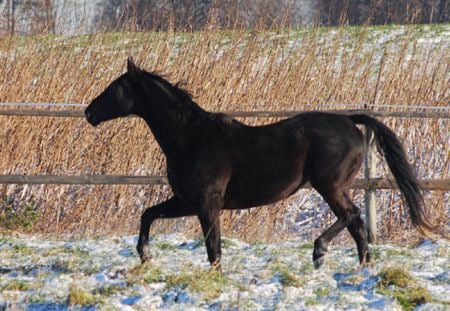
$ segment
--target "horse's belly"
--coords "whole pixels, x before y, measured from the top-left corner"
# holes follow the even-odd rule
[[[239,152],[235,159],[232,175],[226,191],[226,201],[242,206],[241,208],[256,206],[272,203],[283,199],[294,193],[304,182],[304,171],[309,143],[303,134],[294,135],[296,133],[291,131],[253,144],[249,144]]]
[[[228,203],[229,207],[225,206],[225,208],[244,208],[258,206],[273,203],[279,201],[288,197],[297,191],[306,181],[304,181],[301,174],[297,174],[296,176],[287,179],[279,178],[274,178],[270,180],[266,178],[245,180],[237,181],[234,185],[234,180],[231,180],[226,193],[226,203]]]

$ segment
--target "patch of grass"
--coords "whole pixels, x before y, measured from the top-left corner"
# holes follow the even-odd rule
[[[72,272],[76,269],[77,265],[77,262],[72,259],[63,259],[57,258],[50,266],[51,270],[58,271],[56,272],[68,273]]]
[[[42,252],[41,256],[45,257],[49,257],[57,255],[63,253],[63,248],[52,248],[48,249],[43,252]]]
[[[328,258],[325,258],[325,266],[330,269],[333,270],[335,270],[339,268],[340,267],[340,263],[339,262],[334,260],[330,257],[326,257]]]
[[[259,243],[254,245],[254,251],[253,249],[254,254],[258,257],[260,257],[264,256],[266,252],[267,246],[263,244],[259,244]]]
[[[300,250],[312,250],[314,246],[313,242],[308,242],[304,243],[301,245],[299,247]]]
[[[211,299],[215,298],[222,292],[222,288],[228,284],[228,282],[221,272],[211,269],[212,270],[205,271],[197,270],[192,274],[193,280],[189,285],[192,290],[196,292],[201,292],[207,299]]]
[[[273,261],[274,260],[281,257],[282,250],[278,248],[275,248],[270,251],[270,257]]]
[[[314,291],[315,295],[320,299],[320,298],[327,297],[330,293],[329,289],[325,287],[323,288],[319,288]]]
[[[318,303],[317,299],[312,297],[308,297],[307,299],[306,297],[305,304],[307,306],[317,305]]]
[[[432,301],[431,295],[425,288],[418,286],[410,288],[397,288],[393,289],[384,287],[385,288],[379,288],[378,291],[381,294],[389,296],[394,297],[403,310],[409,311],[412,310],[419,305]]]
[[[186,271],[176,275],[171,275],[166,278],[167,285],[170,287],[176,286],[180,286],[182,288],[188,288],[192,291],[200,293],[208,300],[213,299],[218,297],[222,291],[223,287],[228,284],[228,280],[224,277],[222,273],[217,271],[213,269],[205,271],[199,269],[195,269],[191,272]]]
[[[370,254],[372,259],[376,261],[379,261],[377,260],[381,259],[382,255],[382,251],[378,248],[376,247],[372,247],[370,250]]]
[[[233,241],[229,239],[223,238],[221,240],[221,247],[225,249],[232,247],[236,247],[238,245]]]
[[[101,268],[101,264],[97,263],[87,263],[89,264],[84,264],[79,271],[86,275],[90,275],[98,272]]]
[[[446,258],[450,257],[450,249],[448,247],[442,246],[440,247],[436,250],[436,256],[439,257],[445,257],[443,258],[448,257]]]
[[[37,205],[36,201],[32,198],[28,201],[24,202],[15,200],[7,196],[5,194],[0,202],[0,227],[2,227],[11,230],[16,230],[20,229],[31,230],[39,220],[39,214],[37,210]]]
[[[81,247],[65,247],[64,250],[64,252],[71,254],[77,257],[84,258],[89,256],[89,252],[80,248]]]
[[[0,287],[1,291],[25,291],[30,289],[31,287],[30,283],[26,281],[22,280],[11,280],[11,281],[4,285]]]
[[[55,248],[51,248],[43,252],[42,256],[47,257],[49,257],[61,254],[68,254],[76,256],[76,257],[85,258],[89,255],[89,252],[82,249],[78,247],[57,247]]]
[[[405,270],[403,268],[395,267],[388,267],[383,269],[382,269],[380,273],[379,272],[380,281],[380,285],[384,287],[391,286],[389,285],[394,285],[400,287],[406,287],[409,285],[413,285],[415,282],[411,275]]]
[[[300,272],[304,274],[307,273],[308,273],[314,270],[312,261],[305,261],[307,262],[303,262],[301,267]]]
[[[167,242],[158,242],[157,244],[156,242],[156,247],[157,247],[162,250],[175,250],[176,248],[175,246]]]
[[[137,265],[128,271],[126,276],[128,284],[143,283],[147,283],[164,282],[164,276],[161,271],[159,267],[154,265],[149,262],[145,262],[147,263]]]
[[[71,306],[79,305],[82,306],[92,306],[97,304],[101,302],[100,298],[97,296],[92,294],[73,283],[69,290],[69,293],[67,303]]]
[[[272,267],[272,271],[280,277],[280,281],[283,286],[287,286],[300,287],[303,283],[292,271],[289,267],[283,264],[278,263],[273,266]]]
[[[177,286],[184,289],[188,287],[192,279],[192,275],[186,272],[183,272],[183,273],[176,275],[171,275],[166,278],[167,286],[171,287],[176,286]]]
[[[408,311],[413,309],[417,306],[433,300],[428,290],[418,285],[414,278],[404,269],[397,267],[384,268],[379,274],[380,280],[377,290],[380,294],[387,295],[395,298],[403,310],[407,310]]]
[[[114,285],[108,285],[97,288],[93,291],[93,294],[97,296],[108,297],[112,296],[123,291],[124,291],[125,288],[122,286],[112,284]]]
[[[24,256],[29,256],[33,254],[34,252],[34,250],[33,249],[29,247],[24,244],[17,244],[12,247],[12,251],[16,253],[18,253]]]
[[[410,257],[412,256],[411,251],[403,249],[389,249],[385,251],[386,256],[390,257],[397,256],[403,256]]]

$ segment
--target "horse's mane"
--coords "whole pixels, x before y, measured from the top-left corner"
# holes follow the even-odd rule
[[[181,108],[182,107],[187,110],[196,112],[200,116],[210,116],[211,114],[206,111],[202,108],[194,101],[193,101],[191,93],[180,86],[180,82],[173,84],[168,81],[163,74],[154,71],[150,72],[145,70],[141,70],[142,73],[152,80],[154,80],[163,85],[177,98],[179,99],[178,103],[179,103]]]
[[[178,82],[174,84],[171,83],[167,80],[166,79],[164,75],[159,73],[159,72],[154,71],[150,72],[143,70],[143,72],[151,78],[151,79],[156,80],[161,83],[168,87],[174,94],[176,96],[181,100],[185,100],[191,102],[192,102],[192,94],[188,91],[181,87],[181,82]]]

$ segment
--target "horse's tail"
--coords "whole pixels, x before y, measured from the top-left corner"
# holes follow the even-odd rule
[[[362,124],[370,128],[374,133],[376,143],[379,151],[385,158],[390,169],[391,170],[403,196],[406,204],[408,206],[413,225],[424,235],[428,235],[431,233],[437,233],[437,226],[431,223],[427,215],[424,210],[424,202],[421,192],[421,188],[418,182],[412,167],[407,160],[401,143],[393,132],[387,126],[373,118],[363,114],[355,114],[348,117],[356,124]]]

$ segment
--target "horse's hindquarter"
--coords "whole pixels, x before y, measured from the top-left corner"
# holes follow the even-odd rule
[[[319,183],[321,187],[332,188],[338,186],[343,190],[347,189],[361,165],[364,151],[364,142],[362,133],[356,126],[347,116],[324,113],[311,114],[310,120],[306,122],[308,129],[307,135],[310,139],[311,143],[308,153],[308,168],[307,168],[312,186],[316,188]]]
[[[284,124],[275,124],[264,127],[244,127],[234,133],[233,138],[233,169],[226,193],[226,208],[244,208],[271,203],[285,198],[294,193],[305,181],[303,171],[310,142],[304,134],[302,127],[291,126]]]

